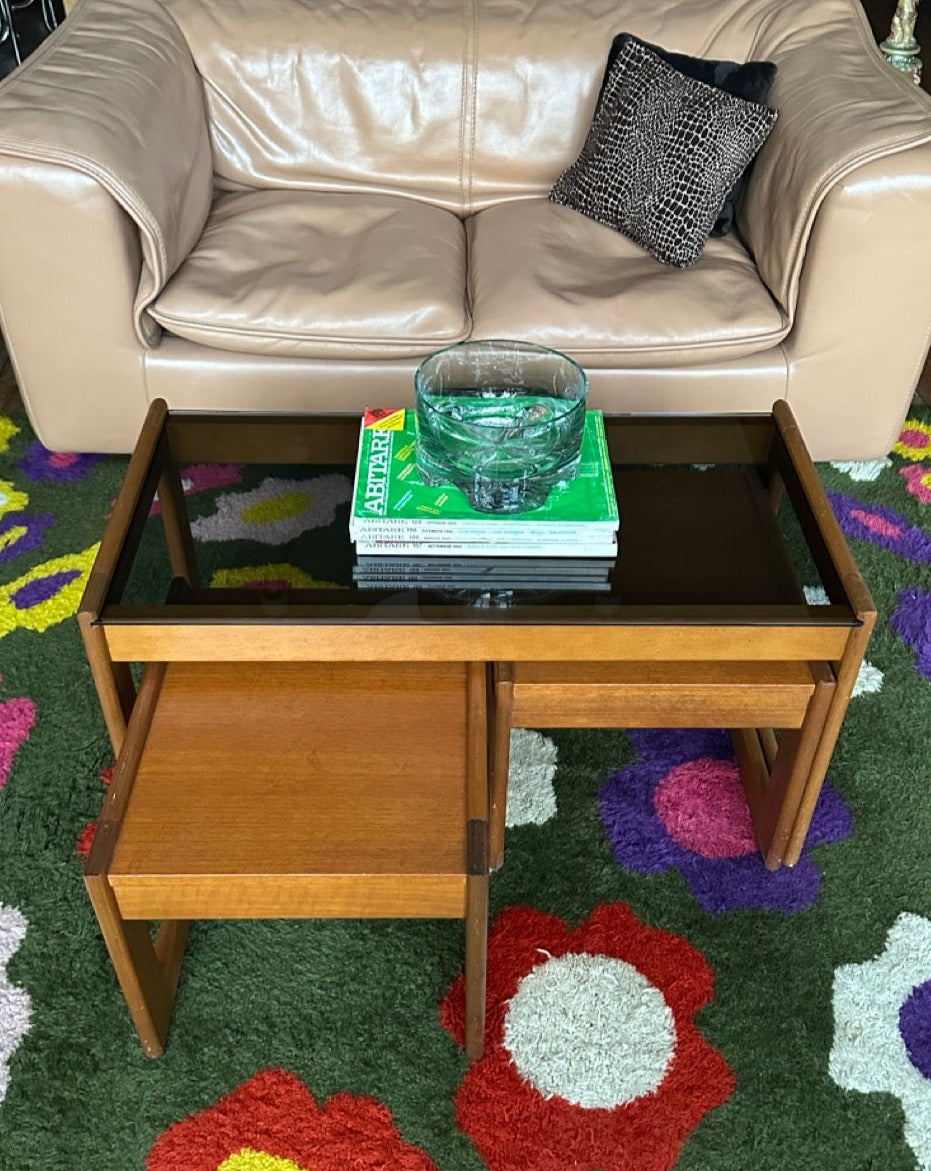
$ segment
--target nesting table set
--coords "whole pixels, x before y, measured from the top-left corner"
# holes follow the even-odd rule
[[[217,589],[201,579],[182,480],[183,469],[198,464],[353,467],[359,436],[358,416],[170,412],[160,399],[152,404],[87,585],[78,619],[117,763],[85,872],[87,888],[142,1045],[155,1057],[165,1044],[190,921],[202,918],[445,917],[465,920],[466,1052],[474,1060],[483,1050],[489,870],[503,863],[509,741],[512,727],[729,727],[759,848],[770,869],[797,862],[877,613],[786,404],[777,401],[771,414],[732,416],[617,416],[604,419],[621,517],[619,549],[607,592],[445,592],[415,588]],[[165,545],[166,580],[148,580],[149,549],[155,536]],[[305,538],[347,544],[349,530],[336,523]],[[148,520],[157,491],[160,522]]]

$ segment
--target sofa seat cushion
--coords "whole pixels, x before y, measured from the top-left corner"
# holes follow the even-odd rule
[[[455,214],[422,202],[391,196],[270,190],[222,194],[216,201],[200,239],[155,302],[150,312],[170,333],[211,347],[284,357],[415,357],[466,337],[471,329],[466,299],[466,246],[463,225]]]
[[[505,203],[483,210],[468,221],[473,337],[518,337],[565,350],[591,366],[627,365],[682,366],[739,357],[770,348],[787,335],[789,322],[759,277],[753,261],[735,235],[709,241],[699,262],[684,270],[661,264],[632,240],[565,207],[539,198]]]

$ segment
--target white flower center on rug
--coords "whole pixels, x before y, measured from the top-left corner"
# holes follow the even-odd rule
[[[654,794],[654,807],[667,832],[683,847],[707,858],[742,857],[753,852],[756,848],[751,816],[742,790],[738,766],[732,761],[708,758],[702,758],[674,767],[659,783]]]
[[[613,1108],[654,1092],[661,1085],[676,1048],[675,1018],[661,991],[630,964],[610,956],[572,953],[545,961],[524,977],[508,1006],[503,1040],[520,1074],[546,1097],[560,1096],[571,1103],[588,1108]]]

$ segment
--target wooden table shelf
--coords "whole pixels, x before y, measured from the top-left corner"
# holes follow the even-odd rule
[[[201,918],[348,917],[450,917],[477,920],[478,953],[466,956],[483,998],[485,907],[488,863],[479,855],[486,839],[469,824],[485,825],[487,794],[484,670],[463,664],[173,663],[148,667],[85,874],[96,907],[123,921],[183,921]],[[122,945],[119,929],[107,938],[120,975],[134,987],[150,959]],[[165,1029],[144,1005],[133,1014],[149,1052],[161,1052]],[[153,1003],[174,997],[158,969],[155,965],[156,992],[142,998]],[[476,1016],[471,1045],[480,1045],[483,1021]]]

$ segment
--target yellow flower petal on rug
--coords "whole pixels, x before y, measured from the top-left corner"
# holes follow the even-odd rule
[[[0,416],[0,452],[6,451],[9,445],[9,440],[15,435],[19,433],[20,428],[16,426],[10,418],[4,416]]]
[[[931,459],[931,425],[917,419],[908,419],[904,424],[898,440],[892,448],[893,452],[908,459],[917,460]]]
[[[80,553],[70,554],[44,562],[9,584],[0,586],[0,638],[19,628],[42,632],[76,613],[99,546],[95,544]]]
[[[283,1158],[251,1149],[246,1148],[224,1160],[216,1171],[311,1171],[311,1169],[303,1167],[289,1159]]]
[[[12,482],[0,480],[0,517],[9,512],[20,512],[29,505],[29,497],[27,493],[15,489]]]
[[[211,588],[285,588],[290,587],[303,589],[326,588],[341,588],[338,583],[317,579],[296,566],[286,563],[270,563],[257,566],[247,566],[221,569],[216,571],[211,580]]]

